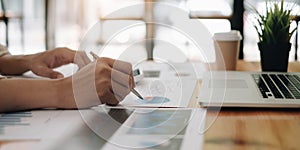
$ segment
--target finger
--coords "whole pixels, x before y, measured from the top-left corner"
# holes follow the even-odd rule
[[[133,77],[128,74],[126,74],[115,69],[112,69],[111,74],[111,79],[116,82],[130,89],[132,89],[134,84],[133,83]]]
[[[91,61],[88,57],[85,52],[77,52],[74,60],[74,63],[78,65],[79,69],[83,68],[85,66],[91,62]]]
[[[59,72],[54,71],[54,75],[53,76],[54,78],[52,79],[59,79],[64,78],[64,75]]]
[[[115,95],[110,91],[108,92],[104,95],[105,96],[99,97],[100,101],[104,104],[115,106],[118,105],[119,102],[116,95]]]
[[[122,98],[121,96],[115,94],[116,99],[118,100],[118,104],[117,105],[122,101],[123,101],[123,100],[125,97]]]
[[[57,79],[64,78],[64,75],[58,72],[51,70],[51,73],[49,70],[49,74],[46,76],[44,76],[52,79]]]
[[[114,106],[119,104],[125,97],[122,98],[122,97],[117,94],[114,94],[114,97],[117,99],[118,103],[116,104],[106,104],[109,105]]]
[[[65,61],[66,62],[70,63],[74,63],[75,55],[76,55],[76,51],[72,50],[68,48],[59,48],[59,50]]]
[[[53,79],[62,78],[64,77],[63,74],[60,73],[49,68],[45,67],[40,67],[40,69],[38,69],[39,71],[34,73],[38,74],[37,75],[50,78]]]
[[[68,48],[59,48],[55,49],[48,54],[53,55],[55,59],[50,62],[50,64],[48,64],[50,68],[56,68],[61,66],[64,65],[72,63],[74,63],[75,55],[76,55],[76,51],[72,50]]]
[[[118,60],[116,60],[108,58],[100,58],[100,61],[104,61],[105,62],[111,67],[114,69],[118,70],[126,74],[130,74],[132,71],[132,65],[130,63]]]
[[[132,83],[131,81],[132,87],[133,88],[135,88],[136,84],[135,86],[135,83],[133,75],[133,71],[131,71],[130,76]]]
[[[112,89],[113,93],[119,97],[119,99],[117,100],[122,101],[130,92],[132,90],[116,82],[112,82]]]

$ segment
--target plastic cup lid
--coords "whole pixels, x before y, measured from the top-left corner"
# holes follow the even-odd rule
[[[215,33],[213,37],[214,40],[223,41],[237,41],[242,40],[242,37],[239,31],[235,30],[231,30],[233,31],[227,32]]]

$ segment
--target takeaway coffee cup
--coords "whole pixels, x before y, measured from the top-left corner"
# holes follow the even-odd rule
[[[216,58],[217,70],[236,70],[236,67],[238,56],[240,46],[240,42],[242,38],[242,37],[239,31],[233,30],[229,32],[215,33],[213,37],[214,41],[215,50]]]

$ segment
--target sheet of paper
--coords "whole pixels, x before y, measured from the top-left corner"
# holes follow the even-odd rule
[[[13,113],[1,114],[0,119],[0,141],[7,140],[30,140],[48,138],[54,138],[60,136],[65,132],[71,127],[73,123],[81,119],[80,114],[76,111],[49,110],[42,111],[35,111],[21,112]]]
[[[154,62],[148,61],[150,62],[144,62],[134,67],[139,68],[143,71],[151,71],[149,75],[148,73],[148,77],[152,78],[151,77],[151,75],[157,75],[152,77],[154,78],[159,78],[163,80],[168,79],[176,79],[180,78],[185,79],[196,79],[201,77],[203,72],[205,71],[205,67],[204,67],[203,63],[174,63]],[[159,75],[158,73],[159,71]],[[146,76],[147,77],[147,73]]]
[[[191,99],[196,86],[198,81],[198,77],[200,77],[204,67],[200,64],[190,63],[175,63],[153,62],[144,62],[134,67],[140,68],[144,75],[144,79],[137,83],[135,89],[144,97],[151,100],[146,101],[142,101],[137,98],[134,94],[130,93],[120,104],[124,106],[150,107],[187,107]],[[165,100],[161,101],[164,97]],[[152,97],[154,100],[153,102]],[[156,100],[159,99],[159,101]]]
[[[206,109],[191,109],[183,108],[179,109],[175,108],[128,108],[130,109],[103,106],[99,106],[86,110],[81,110],[81,116],[84,116],[83,121],[72,125],[73,129],[66,133],[61,133],[62,137],[57,138],[42,140],[37,147],[37,149],[49,150],[64,149],[107,149],[111,150],[116,149],[126,149],[135,147],[157,149],[162,149],[166,150],[170,149],[174,150],[181,149],[201,149],[203,140],[202,130],[205,126]]]
[[[116,132],[107,142],[103,149],[112,150],[116,149],[121,150],[130,148],[151,149],[177,150],[184,149],[197,150],[201,149],[203,140],[203,136],[200,132],[200,128],[202,128],[205,124],[205,119],[206,109],[164,109],[160,108],[155,110],[147,109],[136,109],[135,111],[127,120]]]
[[[196,86],[197,82],[197,80],[191,79],[173,80],[175,79],[166,80],[148,79],[146,78],[138,84],[137,85],[135,89],[143,96],[146,97],[155,97],[164,98],[167,100],[164,102],[159,101],[155,102],[150,100],[141,100],[135,95],[131,93],[123,100],[120,104],[124,106],[155,107],[187,107],[189,103]]]

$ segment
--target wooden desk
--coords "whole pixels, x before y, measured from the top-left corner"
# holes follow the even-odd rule
[[[218,116],[211,126],[208,121],[207,122],[206,126],[209,127],[204,136],[204,150],[215,150],[223,149],[221,150],[244,149],[248,150],[255,149],[276,149],[274,150],[288,149],[295,150],[300,149],[299,139],[300,131],[300,109],[250,109],[242,108],[230,109],[222,109],[220,112],[208,111],[207,120],[212,120],[214,119],[214,115],[218,112]],[[0,150],[12,150],[21,148],[24,150],[33,148],[39,141],[37,140],[27,141],[0,141]],[[238,61],[238,70],[243,71],[260,71],[260,63],[253,62]],[[289,71],[298,72],[300,71],[300,62],[293,62],[289,64]],[[190,107],[194,108],[199,106],[197,101],[192,101],[189,106]],[[199,92],[197,89],[193,96],[196,97]],[[200,89],[200,84],[196,86]]]
[[[242,71],[261,71],[261,69],[260,62],[247,62],[240,60],[239,59],[237,66],[237,70]],[[288,68],[288,72],[300,72],[300,62],[290,62]]]

